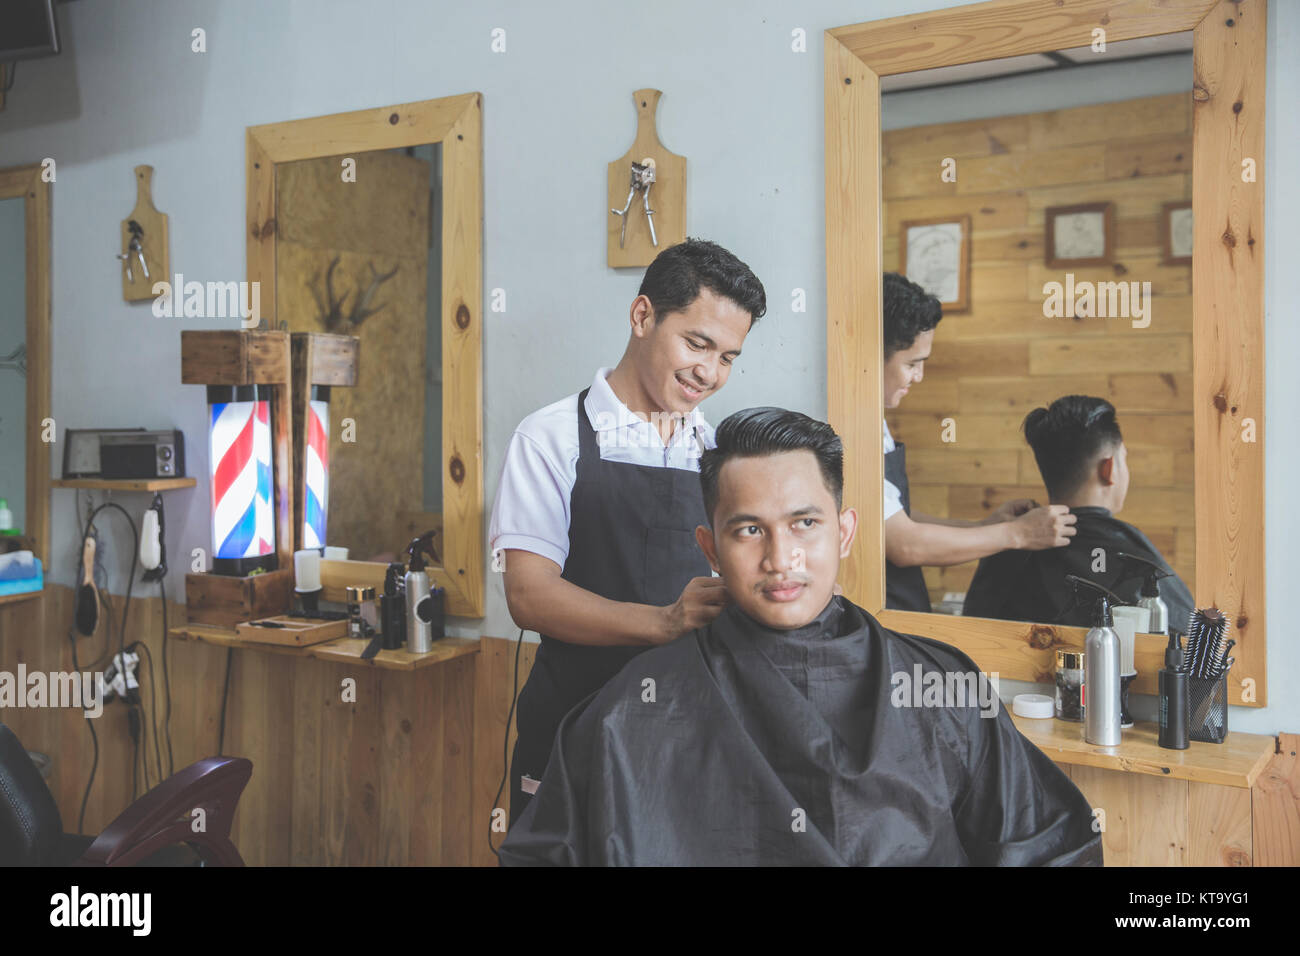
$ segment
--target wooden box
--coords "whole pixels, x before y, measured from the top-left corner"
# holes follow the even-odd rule
[[[191,573],[186,575],[186,594],[187,616],[189,623],[208,624],[234,628],[237,624],[290,612],[293,600],[294,575],[291,568],[242,577],[237,577],[208,573]]]
[[[181,334],[181,384],[214,385],[278,384],[287,385],[291,378],[290,333],[282,331],[232,330],[184,330]]]
[[[264,620],[280,627],[259,627],[256,622],[241,623],[235,627],[241,638],[252,643],[272,644],[296,647],[304,647],[348,636],[348,623],[347,619],[331,620],[319,620],[294,617],[290,615],[280,615]]]

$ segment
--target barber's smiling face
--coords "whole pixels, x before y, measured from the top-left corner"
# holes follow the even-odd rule
[[[728,594],[743,612],[766,626],[779,629],[797,628],[810,622],[825,608],[833,593],[840,560],[848,555],[856,527],[856,514],[851,508],[839,513],[814,454],[806,449],[772,455],[731,458],[724,463],[718,475],[718,496],[713,529],[697,528],[697,540],[714,568],[724,580]]]
[[[684,310],[668,313],[655,322],[633,323],[633,334],[647,340],[647,360],[640,365],[640,384],[645,393],[663,410],[684,415],[725,384],[751,325],[751,314],[733,301],[702,287],[696,299]],[[637,309],[650,309],[648,298],[640,297],[633,304],[634,318]]]
[[[920,333],[909,348],[894,352],[884,363],[882,379],[883,379],[884,407],[890,409],[898,407],[912,385],[922,382],[924,371],[924,363],[930,356],[935,331],[931,329]]]

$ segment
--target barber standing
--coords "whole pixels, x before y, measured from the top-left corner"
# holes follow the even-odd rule
[[[599,369],[589,387],[528,415],[514,432],[506,452],[489,533],[491,552],[503,556],[506,599],[515,624],[542,636],[533,667],[517,703],[518,735],[511,765],[510,819],[513,826],[542,778],[560,720],[574,706],[602,686],[635,655],[712,621],[727,601],[725,590],[696,544],[694,528],[707,523],[698,474],[699,454],[714,445],[713,430],[696,410],[699,403],[724,385],[751,325],[765,313],[765,292],[754,273],[730,252],[711,242],[689,239],[660,253],[649,267],[630,309],[630,338],[617,367]]]
[[[1011,549],[1042,550],[1067,545],[1075,532],[1076,519],[1065,505],[1039,506],[1029,498],[1006,502],[982,521],[939,518],[911,509],[904,443],[894,441],[886,422],[884,426],[884,520],[886,563],[886,608],[927,612],[932,610],[921,566],[952,566]],[[940,300],[897,272],[883,274],[883,385],[885,409],[897,408],[912,386],[923,381],[924,362],[930,357],[935,330],[943,315]]]

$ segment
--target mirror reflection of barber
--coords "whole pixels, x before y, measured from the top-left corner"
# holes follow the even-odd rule
[[[752,325],[767,310],[762,284],[743,262],[715,243],[689,239],[660,253],[649,267],[629,311],[630,333],[625,352],[615,369],[601,368],[589,387],[530,414],[517,428],[506,451],[489,534],[491,552],[503,555],[506,599],[517,626],[539,633],[541,644],[517,705],[518,736],[511,763],[510,824],[518,820],[545,771],[559,722],[574,706],[599,689],[635,655],[712,621],[727,601],[726,591],[695,542],[695,528],[706,522],[699,476],[699,454],[714,446],[714,431],[698,412],[699,403],[723,387]]]
[[[1076,519],[1065,505],[1040,506],[1030,498],[1005,502],[988,517],[978,521],[935,517],[911,508],[904,443],[895,441],[886,422],[883,429],[885,554],[886,560],[886,608],[927,612],[932,610],[921,567],[958,565],[1009,549],[1042,550],[1067,545],[1075,532]],[[883,274],[883,359],[882,380],[884,407],[898,408],[912,388],[923,382],[925,361],[930,358],[942,310],[939,300],[899,273]]]

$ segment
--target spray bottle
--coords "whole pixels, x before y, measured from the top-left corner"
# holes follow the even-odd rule
[[[1136,606],[1148,608],[1150,612],[1150,633],[1168,634],[1168,608],[1166,603],[1160,596],[1158,584],[1159,579],[1171,576],[1171,572],[1164,570],[1161,566],[1146,558],[1123,552],[1116,552],[1116,556],[1130,563],[1131,571],[1126,570],[1125,579],[1142,574],[1143,582]]]
[[[432,530],[413,539],[408,547],[408,568],[404,576],[406,604],[406,633],[407,649],[413,653],[426,653],[432,649],[434,615],[435,607],[431,599],[425,557],[438,561],[431,542],[436,532]]]
[[[1189,748],[1189,719],[1188,672],[1184,664],[1184,653],[1180,643],[1180,633],[1176,630],[1170,632],[1165,655],[1165,666],[1158,673],[1158,717],[1159,723],[1158,746],[1168,749],[1184,750]]]
[[[1081,697],[1084,714],[1084,736],[1088,743],[1103,746],[1115,746],[1121,742],[1120,640],[1113,627],[1111,602],[1124,603],[1106,588],[1073,574],[1068,574],[1065,579],[1074,587],[1076,598],[1080,598],[1079,588],[1083,587],[1095,592],[1089,596],[1094,603],[1092,626],[1085,639],[1084,684]]]

